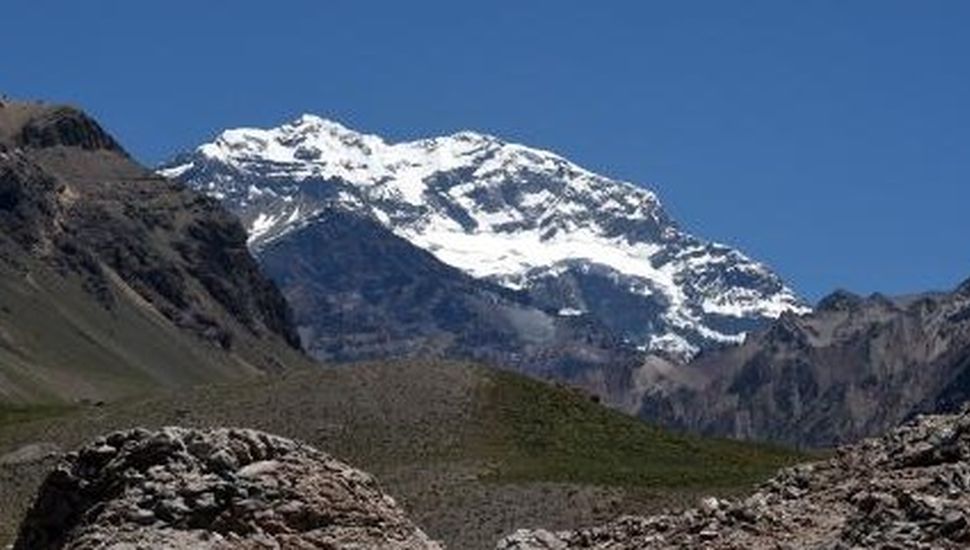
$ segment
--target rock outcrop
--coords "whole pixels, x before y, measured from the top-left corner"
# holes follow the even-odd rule
[[[879,439],[872,439],[839,450],[830,460],[784,470],[748,498],[735,500],[703,499],[698,508],[679,513],[645,517],[626,517],[601,527],[556,533],[540,530],[522,530],[499,542],[498,550],[524,550],[706,548],[714,549],[891,548],[957,549],[970,547],[970,409],[960,414],[921,417]]]
[[[253,430],[234,429],[198,430],[167,428],[157,431],[135,430],[112,433],[67,456],[47,478],[21,527],[15,550],[79,550],[137,548],[198,549],[338,548],[422,550],[436,550],[440,547],[412,524],[390,496],[383,494],[374,478],[306,445]]]

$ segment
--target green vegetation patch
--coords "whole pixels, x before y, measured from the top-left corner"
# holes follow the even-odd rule
[[[53,417],[60,416],[72,411],[75,407],[63,404],[50,404],[26,405],[22,406],[16,405],[6,405],[0,404],[0,426],[3,426]]]
[[[495,428],[488,453],[494,458],[493,478],[502,481],[548,481],[662,488],[721,488],[725,489],[745,487],[764,480],[774,474],[778,468],[806,460],[807,456],[781,447],[729,440],[699,438],[667,431],[599,405],[571,390],[547,386],[539,382],[504,372],[495,372],[487,389],[486,406]]]

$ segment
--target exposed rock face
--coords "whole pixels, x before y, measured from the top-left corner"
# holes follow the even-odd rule
[[[266,245],[260,255],[266,274],[275,279],[294,309],[294,318],[309,353],[322,360],[339,361],[415,356],[460,358],[487,362],[538,376],[559,378],[581,385],[617,405],[627,398],[631,372],[640,364],[640,353],[586,316],[562,316],[535,306],[527,295],[469,275],[436,259],[432,254],[414,246],[371,219],[338,209],[324,213],[304,228],[288,233]]]
[[[22,527],[14,550],[158,548],[183,549],[349,548],[370,549],[431,550],[440,548],[408,520],[392,498],[382,493],[374,478],[306,445],[252,430],[223,429],[208,431],[166,428],[156,432],[137,430],[113,433],[68,456],[47,478]]]
[[[270,282],[263,278],[246,247],[246,236],[239,222],[218,204],[175,183],[158,178],[129,159],[117,143],[96,122],[81,111],[69,107],[24,105],[20,108],[27,113],[21,129],[10,137],[20,153],[11,153],[11,161],[23,163],[29,179],[21,187],[33,191],[56,212],[58,247],[66,254],[92,253],[93,261],[106,263],[171,320],[188,324],[200,332],[229,331],[214,319],[216,313],[200,311],[211,298],[253,331],[268,329],[298,343],[287,318],[287,308]],[[193,297],[191,277],[198,280],[210,296]],[[57,184],[35,185],[34,180],[45,182],[44,174]],[[0,121],[4,111],[17,108],[10,104],[0,111]],[[18,173],[14,165],[10,180]]]
[[[58,211],[57,196],[64,192],[64,185],[48,174],[18,151],[0,148],[0,229],[11,247],[16,246],[23,247],[29,250],[49,240]]]
[[[878,295],[863,298],[841,290],[822,300],[814,312],[804,316],[785,315],[765,329],[751,334],[743,345],[702,355],[678,372],[667,374],[659,372],[641,373],[654,381],[644,397],[641,415],[669,426],[710,435],[777,441],[795,445],[832,446],[879,434],[919,413],[953,412],[970,398],[970,297],[965,284],[954,291],[895,298]]]
[[[125,154],[120,145],[91,118],[82,112],[68,106],[58,106],[42,110],[26,122],[14,140],[17,145],[30,148],[45,148],[57,146],[77,147],[88,150],[105,150]]]
[[[811,548],[839,549],[858,548],[902,548],[953,549],[970,547],[970,411],[961,414],[923,417],[882,437],[840,449],[832,460],[786,469],[744,500],[703,499],[698,508],[679,513],[649,517],[626,517],[603,527],[556,533],[540,530],[521,530],[498,543],[499,550],[631,549],[676,548],[746,549]]]
[[[249,253],[245,233],[239,221],[214,200],[140,167],[97,122],[75,108],[36,103],[4,102],[0,107],[0,401],[30,401],[44,399],[110,398],[125,392],[125,388],[148,385],[176,386],[262,370],[275,370],[299,349],[299,342],[286,301]],[[79,376],[86,369],[97,371],[98,376]],[[30,313],[42,310],[48,313],[33,320]],[[64,353],[53,350],[52,339]]]

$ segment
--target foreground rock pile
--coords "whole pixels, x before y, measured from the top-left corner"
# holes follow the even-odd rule
[[[163,548],[170,549],[283,549],[336,548],[427,550],[440,548],[411,523],[391,498],[384,494],[371,476],[348,466],[311,447],[256,431],[225,429],[207,431],[167,428],[156,432],[136,430],[113,433],[67,456],[45,481],[13,547],[18,550]]]
[[[744,500],[704,499],[698,508],[679,513],[646,517],[627,517],[601,527],[556,533],[540,530],[521,530],[498,543],[499,550],[522,550],[695,548],[728,549],[797,549],[904,548],[953,549],[970,547],[970,411],[957,415],[923,417],[882,437],[841,449],[828,461],[786,469]]]
[[[251,430],[194,430],[167,428],[157,431],[135,430],[113,433],[67,456],[46,480],[21,527],[15,550],[172,549],[359,549],[442,550],[418,529],[370,476],[305,445]],[[599,527],[557,533],[541,530],[521,530],[498,542],[498,550],[642,549],[691,548],[760,550],[796,549],[913,548],[940,549],[970,548],[970,410],[957,415],[925,416],[882,437],[839,449],[830,460],[786,469],[745,499],[706,498],[696,509],[648,517],[627,517]]]

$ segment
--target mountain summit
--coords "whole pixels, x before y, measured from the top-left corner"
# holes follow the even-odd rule
[[[771,270],[734,249],[698,238],[680,229],[650,190],[591,172],[554,153],[471,132],[391,144],[378,136],[360,133],[315,115],[305,115],[271,129],[242,128],[223,131],[213,140],[175,158],[160,168],[161,174],[178,179],[221,200],[242,219],[249,232],[249,243],[257,252],[274,241],[319,219],[319,214],[335,206],[375,219],[396,235],[470,275],[528,294],[535,305],[561,316],[592,316],[622,338],[646,349],[686,358],[707,347],[741,341],[745,332],[787,311],[806,312],[804,302]]]

